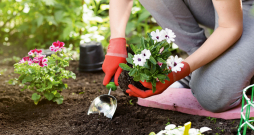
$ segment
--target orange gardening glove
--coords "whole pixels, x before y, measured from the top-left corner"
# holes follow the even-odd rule
[[[184,65],[182,69],[181,67],[181,71],[175,72],[172,71],[172,72],[168,74],[170,81],[165,80],[165,83],[157,82],[156,85],[156,90],[153,94],[152,88],[152,84],[147,82],[144,82],[140,81],[144,87],[151,89],[150,90],[145,90],[147,91],[141,90],[137,88],[131,84],[130,84],[127,86],[131,89],[127,89],[126,92],[127,94],[128,92],[129,96],[145,98],[151,96],[162,93],[165,90],[172,84],[176,81],[180,80],[181,79],[190,74],[190,68],[188,63],[184,62],[182,62]]]
[[[126,39],[124,38],[113,38],[115,39],[111,39],[108,47],[107,54],[106,54],[104,62],[102,66],[102,70],[104,71],[105,75],[103,82],[103,85],[107,85],[110,81],[113,75],[114,77],[115,75],[114,80],[115,83],[118,87],[118,78],[120,75],[122,71],[122,70],[119,66],[120,63],[126,63],[127,52],[126,45]]]

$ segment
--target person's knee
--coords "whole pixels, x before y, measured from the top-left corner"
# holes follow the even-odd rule
[[[232,91],[237,91],[235,90],[229,89],[228,90],[226,86],[220,85],[219,83],[215,86],[213,88],[211,84],[209,87],[208,83],[206,86],[205,84],[201,85],[191,85],[191,88],[193,92],[193,94],[196,98],[200,104],[205,110],[216,113],[222,112],[232,108],[236,106],[240,103],[238,98],[236,98],[242,95],[238,94],[237,94]]]
[[[201,105],[204,109],[211,112],[216,113],[224,112],[237,106],[240,104],[241,98],[238,99],[234,101],[231,100],[227,102],[216,102],[212,105],[206,106],[208,105],[203,105],[203,106]],[[202,102],[201,100],[200,102]]]

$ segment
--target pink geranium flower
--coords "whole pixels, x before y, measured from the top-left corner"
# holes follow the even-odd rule
[[[23,57],[20,61],[19,63],[25,63],[27,60],[29,65],[30,65],[34,62],[33,61],[28,55],[27,57]]]
[[[34,55],[36,52],[36,55],[38,55],[42,53],[42,50],[41,50],[33,49],[35,50],[30,50],[30,52],[28,52],[28,55]]]
[[[36,63],[38,63],[43,60],[44,57],[46,57],[46,55],[37,55],[37,56],[33,58],[33,62]]]
[[[40,60],[38,64],[42,67],[49,65],[47,64],[48,60],[47,58],[43,58],[41,61]]]
[[[65,48],[63,46],[65,45],[64,42],[56,41],[58,42],[53,42],[51,46],[50,45],[50,50],[55,52],[60,51]]]

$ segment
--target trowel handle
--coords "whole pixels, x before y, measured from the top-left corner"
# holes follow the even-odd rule
[[[106,87],[108,90],[112,89],[110,90],[115,91],[117,88],[114,82],[114,76],[112,76],[111,80],[106,86]]]

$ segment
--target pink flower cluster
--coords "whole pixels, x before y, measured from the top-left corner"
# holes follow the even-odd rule
[[[46,57],[46,55],[42,55],[41,52],[42,54],[42,50],[33,49],[35,50],[31,50],[28,54],[28,55],[33,56],[35,57],[32,59],[28,56],[21,59],[19,63],[25,63],[27,61],[30,66],[32,63],[37,63],[42,67],[47,66],[48,59],[44,57]]]
[[[42,50],[33,49],[35,50],[30,50],[28,53],[29,56],[22,58],[19,63],[25,63],[27,61],[30,66],[33,63],[37,63],[42,67],[49,65],[47,64],[48,60],[46,57],[45,59],[46,55],[42,55]],[[51,46],[50,45],[50,50],[55,52],[60,51],[66,47],[62,47],[65,45],[64,42],[56,41],[58,42],[53,42]]]
[[[56,41],[58,42],[53,42],[51,46],[50,45],[50,50],[55,52],[60,51],[65,48],[63,46],[65,45],[64,42]]]
[[[33,49],[35,50],[30,50],[30,52],[28,52],[29,57],[30,56],[36,54],[41,54],[42,52],[42,50]]]

